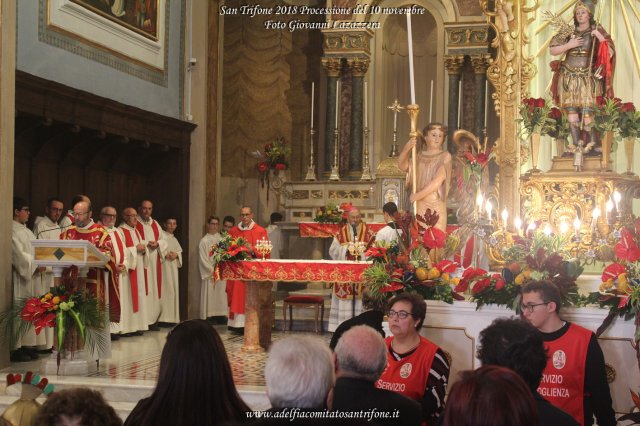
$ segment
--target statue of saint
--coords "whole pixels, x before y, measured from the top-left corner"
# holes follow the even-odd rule
[[[554,36],[550,44],[550,52],[552,56],[564,55],[563,59],[551,62],[551,67],[554,72],[551,89],[554,101],[566,113],[574,145],[582,140],[586,143],[582,130],[589,134],[589,142],[596,141],[593,123],[597,96],[613,97],[613,76],[615,68],[615,47],[611,38],[603,28],[594,21],[595,4],[593,0],[579,0],[574,9],[574,29],[562,30]]]

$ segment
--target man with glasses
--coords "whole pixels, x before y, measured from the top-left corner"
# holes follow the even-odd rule
[[[214,280],[214,263],[211,250],[221,240],[220,229],[220,219],[216,216],[209,216],[207,223],[207,234],[200,240],[199,247],[199,268],[201,279],[200,318],[208,320],[213,323],[225,324],[228,310],[226,292],[226,280]]]
[[[90,201],[80,201],[73,206],[73,215],[76,222],[63,231],[59,238],[63,240],[81,240],[88,241],[104,254],[108,256],[110,260],[105,266],[105,268],[90,268],[86,278],[86,286],[90,293],[100,300],[107,304],[109,303],[109,293],[115,290],[107,288],[110,284],[109,275],[116,271],[116,266],[114,262],[112,242],[108,232],[103,226],[94,222],[92,218],[92,209]],[[96,351],[90,354],[91,359],[102,359],[111,357],[111,348],[110,344],[105,344],[104,347],[95,347]],[[109,342],[109,335],[110,331],[108,323],[104,330],[100,330],[105,334],[104,340]]]
[[[60,225],[61,231],[64,230],[75,223],[75,218],[73,214],[73,208],[77,203],[81,201],[85,201],[90,203],[90,198],[83,194],[76,194],[72,199],[70,204],[71,208],[65,215],[61,217],[59,221]]]
[[[228,325],[232,331],[239,333],[244,333],[245,311],[245,281],[227,280],[227,291],[229,302],[229,316]],[[253,258],[258,256],[253,250],[253,248],[259,240],[263,239],[267,240],[268,236],[267,231],[253,220],[253,213],[250,207],[244,205],[240,211],[240,222],[228,232],[234,238],[242,237],[249,242]]]
[[[39,216],[35,219],[33,231],[37,239],[59,239],[62,230],[59,221],[64,211],[64,205],[62,201],[56,197],[48,198],[45,210],[45,216]],[[34,288],[38,294],[46,294],[54,284],[54,279],[52,269],[48,267],[41,272],[36,273],[33,278],[34,280]],[[43,347],[39,347],[39,352],[51,353],[53,345],[53,327],[46,327],[43,331],[46,341]]]
[[[538,391],[545,399],[571,415],[582,425],[592,425],[594,414],[598,425],[615,425],[616,421],[609,388],[607,381],[603,353],[593,332],[577,325],[562,320],[559,314],[562,303],[561,294],[556,285],[549,281],[531,281],[522,287],[522,316],[541,332],[549,357]]]
[[[123,222],[119,228],[124,238],[124,244],[127,255],[133,257],[132,267],[128,267],[128,275],[130,287],[130,299],[121,298],[122,312],[127,314],[121,317],[121,330],[123,337],[138,336],[149,329],[146,317],[146,297],[148,285],[145,280],[145,269],[148,264],[147,247],[137,229],[137,213],[135,209],[130,206],[122,210],[122,216]]]

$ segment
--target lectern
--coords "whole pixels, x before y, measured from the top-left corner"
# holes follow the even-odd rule
[[[39,239],[32,241],[35,256],[35,265],[42,267],[50,267],[53,272],[55,286],[60,285],[62,273],[65,268],[75,265],[78,269],[78,281],[76,285],[76,289],[83,289],[89,268],[103,268],[110,258],[101,252],[90,242],[82,240],[55,240]],[[86,375],[88,371],[88,362],[81,351],[75,351],[72,358],[69,353],[61,360],[59,368],[57,362],[57,355],[54,351],[52,357],[46,360],[43,369],[46,374],[73,375]]]

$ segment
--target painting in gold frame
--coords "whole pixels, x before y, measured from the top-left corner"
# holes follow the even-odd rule
[[[158,31],[158,0],[136,0],[132,1],[122,0],[70,0],[74,3],[102,16],[139,34],[157,41]]]

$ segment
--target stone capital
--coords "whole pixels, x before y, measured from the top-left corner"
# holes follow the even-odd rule
[[[363,77],[366,73],[368,69],[370,63],[370,59],[358,58],[347,58],[347,65],[352,71],[354,77]]]
[[[327,73],[328,77],[339,77],[341,72],[342,65],[341,63],[341,59],[331,57],[333,58],[322,58],[321,62]]]
[[[489,61],[491,57],[489,54],[479,54],[475,55],[470,56],[473,69],[475,74],[486,74],[489,65]]]
[[[464,55],[446,55],[444,59],[445,64],[445,68],[446,68],[449,75],[457,75],[461,74],[462,67],[464,62]]]

